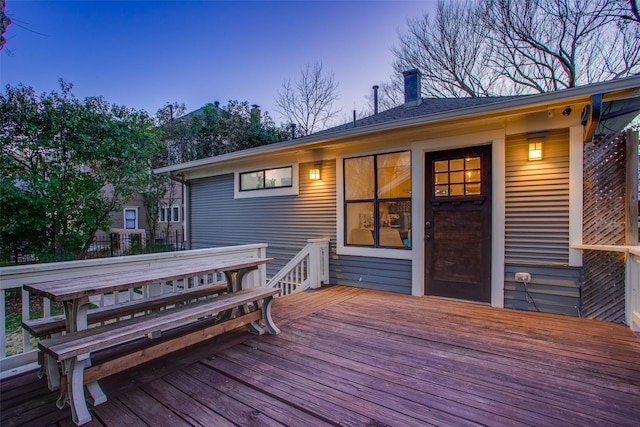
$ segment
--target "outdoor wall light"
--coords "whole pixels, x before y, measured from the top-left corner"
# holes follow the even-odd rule
[[[311,180],[320,180],[320,168],[312,168],[310,169],[309,178]]]
[[[531,161],[538,160],[542,160],[542,151],[543,143],[541,142],[531,142],[529,143],[529,147],[528,160]]]

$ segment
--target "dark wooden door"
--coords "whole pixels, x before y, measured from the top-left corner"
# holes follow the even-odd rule
[[[491,146],[476,147],[428,153],[426,157],[426,207],[425,238],[426,250],[425,269],[426,273],[425,282],[426,294],[482,302],[490,302],[491,298]]]

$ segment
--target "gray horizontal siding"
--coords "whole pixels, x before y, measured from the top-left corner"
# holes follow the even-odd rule
[[[576,316],[580,315],[581,293],[581,268],[568,267],[569,241],[569,131],[565,129],[533,135],[518,135],[508,137],[506,144],[505,185],[506,190],[505,233],[505,254],[504,303],[507,308],[532,311],[538,309],[543,312]],[[528,145],[530,140],[543,140],[543,159],[539,161],[528,161]],[[529,272],[533,280],[528,286],[530,296],[526,294],[524,283],[514,281],[515,272]]]
[[[542,161],[528,161],[529,136],[525,134],[508,137],[506,145],[506,165],[505,184],[506,190],[505,235],[505,261],[514,263],[540,265],[567,265],[569,249],[569,147],[567,129],[535,136],[544,140]]]
[[[299,170],[300,186],[298,196],[265,197],[233,200],[234,175],[225,175],[194,180],[191,184],[191,241],[193,249],[255,243],[268,243],[267,255],[276,260],[266,268],[268,277],[273,276],[306,245],[307,239],[329,237],[331,241],[330,272],[330,283],[404,293],[411,293],[411,263],[407,261],[390,260],[364,257],[338,256],[335,249],[336,227],[336,181],[335,161],[322,163],[321,183],[308,180],[309,170],[314,164],[301,164]]]
[[[581,269],[573,267],[536,266],[528,265],[506,264],[505,269],[505,276],[504,280],[505,298],[504,303],[506,308],[531,311],[536,311],[536,306],[541,312],[578,316],[580,312]],[[532,280],[528,285],[529,294],[532,298],[528,299],[523,283],[515,281],[515,272],[530,272]]]
[[[231,174],[194,180],[191,186],[191,239],[193,248],[215,247],[266,242],[269,246],[267,252],[268,256],[275,258],[275,262],[267,267],[269,276],[280,270],[290,259],[306,245],[307,239],[329,237],[335,239],[335,170],[333,161],[322,165],[322,183],[312,182],[308,179],[308,170],[312,164],[300,164],[300,177],[299,196],[282,196],[241,199],[234,199],[234,176]]]
[[[332,265],[331,270],[331,275],[332,283],[336,283],[348,286],[386,291],[405,294],[411,294],[411,260],[386,259],[366,257],[346,256],[334,256],[331,261]]]

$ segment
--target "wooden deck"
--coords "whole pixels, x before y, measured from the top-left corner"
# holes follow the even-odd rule
[[[280,298],[274,303],[273,318],[283,332],[277,336],[252,337],[243,331],[228,334],[137,369],[102,381],[110,401],[91,409],[94,419],[88,426],[235,426],[325,426],[407,426],[510,425],[555,426],[640,425],[640,336],[621,325],[561,316],[521,312],[429,298],[421,298],[336,286]],[[56,394],[47,391],[45,382],[31,373],[1,382],[1,426],[72,426],[69,408],[60,411],[55,407]]]

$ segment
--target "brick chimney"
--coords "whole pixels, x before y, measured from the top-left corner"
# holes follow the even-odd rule
[[[421,73],[417,68],[409,70],[403,72],[404,82],[405,108],[409,108],[418,106],[422,103],[421,88]]]

